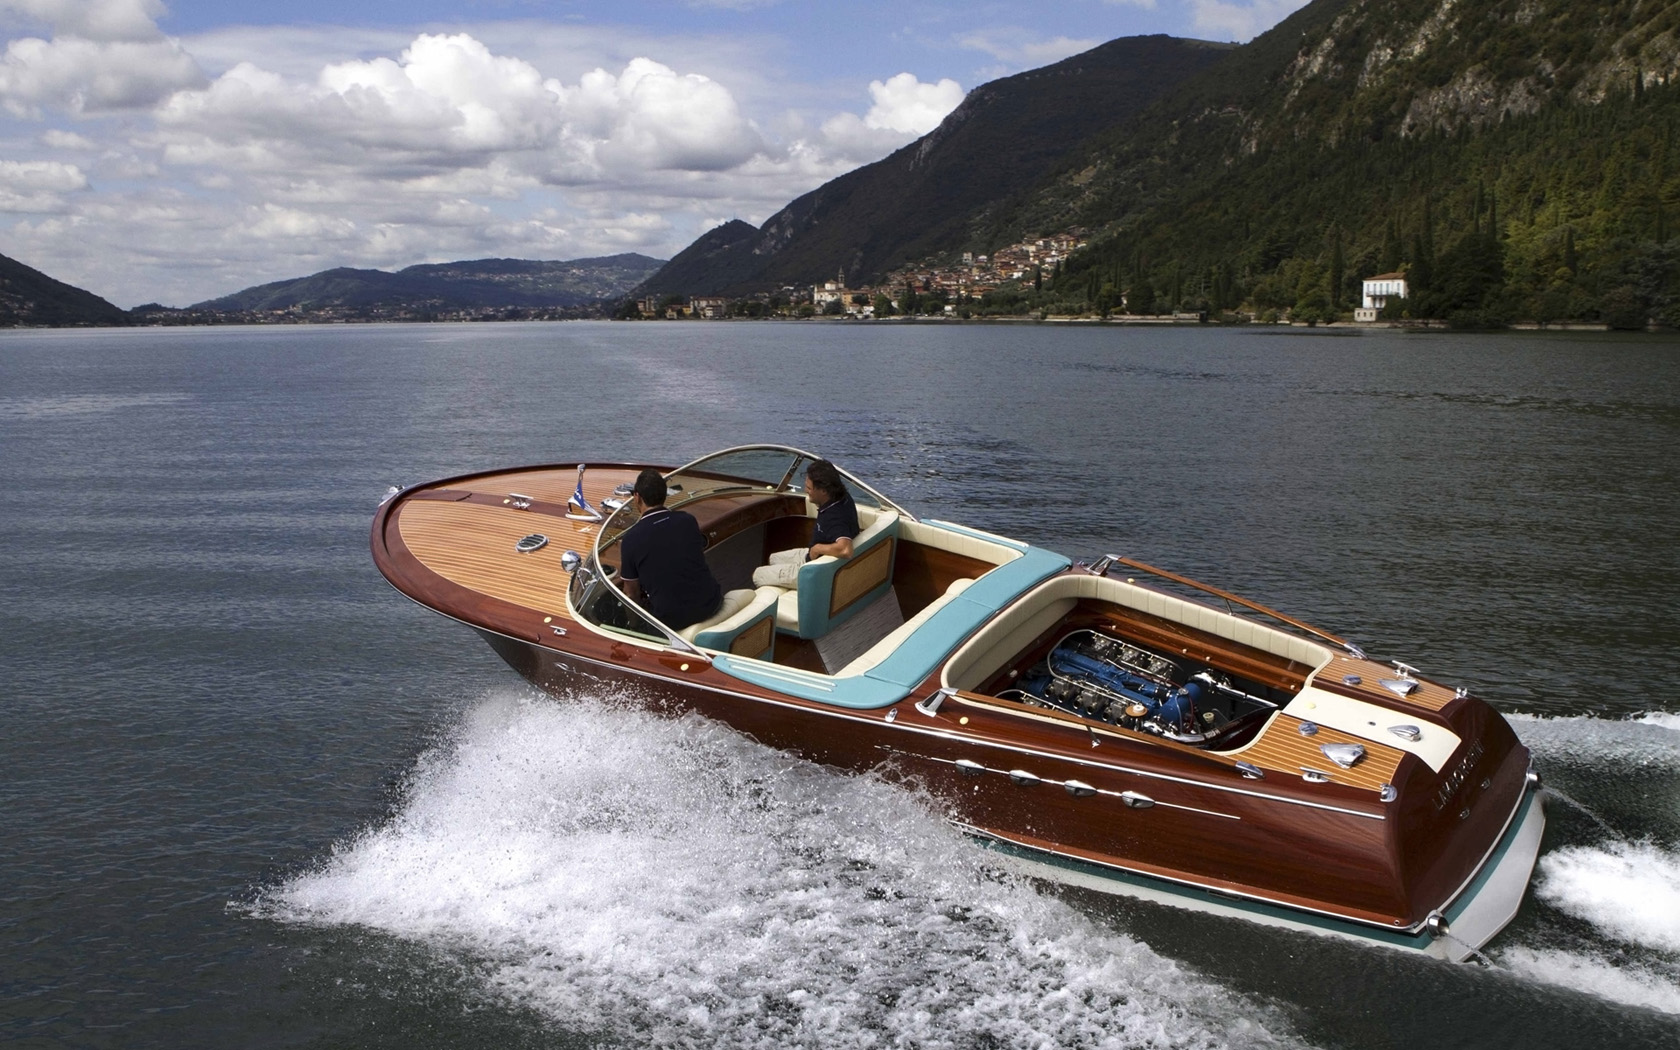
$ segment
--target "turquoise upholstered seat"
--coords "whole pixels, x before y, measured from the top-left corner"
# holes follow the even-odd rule
[[[681,637],[701,647],[764,660],[774,659],[774,620],[776,601],[783,591],[774,587],[761,587],[754,590],[745,589],[729,591],[718,611],[713,617],[677,632]]]

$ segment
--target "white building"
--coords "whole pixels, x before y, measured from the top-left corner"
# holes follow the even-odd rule
[[[1355,310],[1355,320],[1363,322],[1375,321],[1379,313],[1385,306],[1389,298],[1405,299],[1408,293],[1405,277],[1400,273],[1387,273],[1363,280],[1362,285],[1363,304],[1361,308]]]

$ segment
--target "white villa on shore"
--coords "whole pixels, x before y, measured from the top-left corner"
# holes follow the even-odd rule
[[[1378,275],[1364,280],[1362,286],[1363,303],[1361,307],[1355,310],[1355,322],[1374,322],[1390,297],[1402,299],[1407,297],[1407,286],[1404,274],[1396,272]]]

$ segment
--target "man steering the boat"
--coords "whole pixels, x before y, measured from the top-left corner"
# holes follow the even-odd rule
[[[705,559],[705,541],[695,517],[684,511],[671,511],[664,506],[667,494],[666,480],[657,470],[645,469],[637,477],[632,495],[639,518],[620,540],[621,559],[620,578],[624,593],[673,630],[680,630],[711,617],[721,606],[722,592]]]
[[[843,560],[852,557],[854,539],[860,531],[857,508],[837,469],[827,460],[816,460],[808,467],[805,477],[805,493],[818,507],[812,542],[809,547],[775,552],[770,556],[769,563],[755,570],[752,578],[755,586],[773,586],[785,589],[796,589],[801,565],[809,560],[830,555]]]

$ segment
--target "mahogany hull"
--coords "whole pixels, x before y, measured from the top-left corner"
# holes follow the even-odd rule
[[[1497,713],[1480,700],[1424,682],[1399,698],[1377,687],[1378,675],[1394,672],[1357,656],[1277,657],[1209,626],[1081,599],[1059,626],[1093,625],[1236,672],[1291,696],[1311,685],[1324,708],[1374,713],[1458,742],[1450,755],[1385,747],[1375,720],[1364,736],[1372,756],[1362,765],[1328,778],[1301,775],[1322,762],[1317,743],[1356,740],[1360,735],[1311,724],[1293,706],[1270,715],[1254,740],[1226,754],[1006,701],[993,685],[950,688],[955,646],[977,647],[987,631],[966,627],[928,672],[878,706],[832,704],[729,672],[723,659],[602,630],[579,619],[568,598],[572,572],[512,553],[515,538],[540,529],[561,549],[590,548],[594,525],[568,519],[566,500],[575,463],[462,477],[414,487],[381,504],[372,524],[373,559],[392,585],[417,603],[470,625],[520,676],[560,698],[578,691],[623,693],[659,712],[697,712],[778,748],[842,769],[871,772],[917,785],[1004,861],[1055,879],[1461,959],[1510,920],[1533,868],[1543,821],[1527,752]],[[783,492],[738,493],[706,499],[695,511],[710,545],[757,535],[768,550],[797,531],[800,501]],[[953,579],[983,575],[991,566],[971,547],[905,542],[895,581],[901,605],[932,608]],[[591,466],[589,499],[598,501],[640,468]],[[1037,585],[1086,594],[1092,573],[1075,565]],[[1043,648],[1045,635],[1016,644]]]
[[[1092,748],[1085,729],[1056,726],[1007,743],[966,732],[952,706],[928,719],[914,705],[935,690],[932,682],[886,712],[824,711],[792,699],[740,692],[736,683],[708,680],[706,673],[680,680],[639,665],[626,647],[602,659],[480,630],[481,635],[512,669],[538,688],[563,699],[577,692],[624,692],[652,710],[676,715],[690,710],[811,761],[912,783],[940,801],[950,818],[1032,875],[1295,927],[1462,958],[1462,944],[1438,940],[1428,929],[1430,915],[1453,904],[1452,892],[1514,840],[1531,798],[1527,754],[1518,746],[1505,751],[1469,827],[1420,860],[1411,844],[1430,835],[1426,815],[1389,812],[1347,798],[1328,806],[1321,792],[1266,790],[1190,762],[1166,765],[1146,749]],[[1075,796],[1063,786],[1068,780],[1090,785],[1097,794]],[[1136,808],[1115,797],[1130,791],[1154,804]],[[959,768],[963,759],[984,767],[978,774]]]

